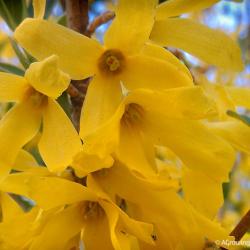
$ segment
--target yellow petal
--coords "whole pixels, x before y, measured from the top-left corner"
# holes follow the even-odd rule
[[[59,66],[62,70],[70,75],[74,79],[83,79],[95,74],[96,70],[97,61],[102,52],[101,46],[94,40],[86,37],[62,26],[49,21],[37,19],[25,19],[16,30],[14,36],[18,43],[32,55],[40,61],[54,54],[59,56]]]
[[[116,152],[116,157],[122,162],[126,165],[132,170],[135,170],[140,173],[146,176],[151,176],[156,174],[156,167],[154,161],[154,155],[149,155],[146,149],[145,141],[143,137],[146,137],[140,133],[141,132],[129,126],[122,125],[120,132],[120,142]]]
[[[30,250],[58,249],[62,250],[66,250],[65,246],[71,239],[71,238],[80,233],[83,227],[84,223],[84,218],[79,207],[80,206],[70,206],[59,212],[54,214],[46,223],[43,228],[43,229],[37,237],[35,237],[31,245]]]
[[[65,91],[70,83],[70,79],[68,75],[62,72],[59,68],[59,57],[54,55],[53,55],[49,57],[40,62],[35,62],[30,65],[25,74],[25,77],[28,82],[39,92],[43,93],[43,94],[56,99],[58,97],[62,94],[63,91]]]
[[[222,183],[216,181],[198,171],[189,170],[187,169],[184,174],[182,181],[183,189],[185,198],[192,206],[203,214],[207,217],[211,219],[215,218],[224,201],[223,196]]]
[[[172,190],[154,190],[149,185],[148,187],[142,182],[138,182],[123,165],[117,164],[116,166],[108,170],[105,176],[97,176],[99,182],[106,188],[111,188],[114,192],[127,201],[132,202],[137,205],[140,206],[139,213],[134,214],[133,208],[131,211],[136,218],[145,222],[151,223],[155,226],[157,240],[155,242],[156,245],[151,247],[143,245],[142,249],[174,249],[173,244],[180,241],[182,238],[184,233],[186,233],[195,225],[192,217],[186,205],[176,193]]]
[[[38,163],[37,163],[35,158],[28,152],[24,150],[20,150],[15,161],[14,166],[13,164],[13,169],[20,171],[24,171],[22,170],[28,167],[33,167],[38,166]]]
[[[185,64],[169,51],[167,49],[160,46],[158,46],[154,44],[146,43],[148,44],[145,44],[141,52],[142,52],[142,54],[163,60],[168,62],[172,64],[177,68],[182,71],[186,73],[188,77],[192,80],[193,78],[189,70],[185,65]]]
[[[121,75],[121,79],[127,89],[132,90],[139,88],[145,88],[157,90],[158,89],[162,89],[173,88],[183,86],[192,86],[193,84],[192,80],[183,72],[172,64],[165,61],[147,56],[141,55],[136,56],[132,56],[127,58],[126,70],[123,71]]]
[[[39,166],[35,159],[31,154],[24,150],[20,150],[18,154],[14,164],[12,168],[13,169],[17,171],[32,174],[43,176],[47,176],[51,175],[51,172],[45,167],[43,167]]]
[[[18,174],[13,174],[6,178],[0,186],[5,191],[23,195],[35,201],[38,206],[46,210],[56,207],[74,203],[86,200],[95,201],[97,196],[87,188],[75,182],[69,181],[68,180],[56,177],[41,177],[33,175],[22,173],[16,173]]]
[[[40,127],[41,121],[41,112],[33,107],[28,102],[24,102],[17,105],[10,110],[3,118],[0,123],[0,160],[1,166],[0,170],[1,174],[7,173],[8,171],[14,163],[17,156],[21,148],[35,136],[38,131]]]
[[[162,19],[166,19],[167,17],[171,17],[178,16],[185,13],[199,11],[201,10],[209,7],[215,3],[219,1],[220,0],[174,0],[170,0],[160,4],[157,9],[156,16],[156,20]]]
[[[11,195],[2,192],[0,195],[1,205],[2,218],[2,222],[10,221],[18,217],[19,216],[21,216],[24,212],[22,209],[14,199],[9,196]]]
[[[197,119],[209,117],[212,117],[217,114],[217,111],[215,103],[213,100],[206,96],[206,93],[199,87],[181,87],[179,88],[171,89],[163,91],[154,91],[141,89],[133,91],[127,96],[126,101],[128,103],[136,103],[142,106],[145,112],[151,112],[158,113],[159,116],[163,115],[171,119]]]
[[[72,163],[74,157],[77,153],[81,151],[81,142],[79,137],[73,125],[67,116],[59,105],[53,100],[49,98],[48,104],[43,114],[43,130],[41,139],[38,146],[43,159],[48,167],[52,171],[62,171],[68,166]]]
[[[82,138],[94,131],[110,118],[114,113],[118,107],[122,99],[122,90],[119,81],[116,79],[111,79],[103,78],[99,76],[95,76],[93,80],[90,82],[84,104],[81,116],[80,127],[80,134]]]
[[[0,245],[1,249],[10,249],[14,250],[25,249],[25,245],[29,242],[32,236],[32,232],[34,232],[30,229],[34,227],[34,222],[38,214],[38,209],[33,208],[31,211],[22,214],[17,217],[16,216],[14,220],[7,221],[0,224],[0,234],[1,240]],[[13,224],[15,224],[15,227],[13,227]]]
[[[86,249],[91,250],[103,249],[108,250],[114,250],[114,248],[112,244],[109,230],[109,226],[107,217],[104,215],[105,216],[100,216],[97,218],[93,218],[86,221],[86,224],[84,228],[83,234],[83,238],[84,244]]]
[[[46,0],[33,0],[33,1],[34,17],[39,19],[43,19],[45,11],[46,4]]]
[[[155,143],[158,145],[163,145],[171,149],[183,162],[185,164],[192,169],[200,171],[206,175],[210,176],[212,179],[220,181],[227,181],[229,173],[233,165],[235,157],[235,153],[231,146],[225,141],[211,132],[198,121],[187,120],[183,121],[173,120],[161,118],[161,122],[158,123],[157,116],[152,115],[148,115],[148,129],[147,133],[152,135],[155,139]]]
[[[244,107],[250,109],[250,88],[242,87],[226,87],[225,90],[232,99],[236,107],[237,106]]]
[[[28,84],[26,80],[22,77],[12,74],[0,72],[0,101],[3,102],[14,102],[22,100],[23,97],[28,88]]]
[[[72,166],[75,171],[76,175],[81,178],[82,178],[93,172],[100,170],[104,168],[108,168],[112,166],[114,161],[112,157],[108,155],[107,157],[101,158],[98,155],[94,154],[89,154],[83,151],[82,151],[75,157],[74,158],[74,162],[73,160]]]
[[[241,53],[240,49],[236,43],[229,37],[222,32],[217,30],[213,30],[203,25],[188,19],[174,18],[170,18],[168,19],[155,22],[155,24],[151,34],[151,39],[160,45],[165,46],[169,46],[178,48],[183,50],[201,59],[210,64],[221,67],[227,70],[240,71],[243,69],[243,65],[241,57]]]
[[[213,132],[217,135],[220,136],[226,140],[230,143],[238,150],[245,152],[248,154],[250,153],[250,127],[240,121],[226,121],[224,122],[213,122],[206,124],[212,132]]]
[[[104,43],[106,47],[111,48],[118,48],[129,54],[139,52],[143,45],[149,38],[150,33],[153,25],[155,8],[157,1],[155,0],[142,0],[132,1],[120,0],[116,9],[115,13],[116,15],[115,19],[107,31],[105,35]]]

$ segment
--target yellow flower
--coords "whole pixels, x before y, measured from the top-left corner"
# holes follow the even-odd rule
[[[79,243],[81,230],[86,249],[107,249],[124,250],[130,243],[130,238],[135,237],[140,241],[144,241],[149,244],[153,244],[152,234],[153,226],[149,224],[137,221],[128,217],[128,215],[119,208],[102,190],[96,181],[90,176],[88,176],[87,183],[87,187],[82,185],[62,178],[41,176],[27,173],[16,173],[8,176],[0,185],[1,190],[23,195],[35,201],[38,207],[49,213],[54,210],[54,213],[46,219],[43,226],[39,228],[39,233],[31,238],[30,249],[67,249],[66,247],[74,237],[78,237],[78,245]],[[98,235],[98,240],[95,239]]]
[[[155,174],[155,169],[153,161],[156,157],[153,148],[154,145],[161,145],[170,149],[190,168],[200,171],[214,179],[220,182],[228,180],[228,173],[233,164],[234,158],[234,152],[230,145],[218,137],[213,135],[199,120],[213,116],[216,111],[214,103],[211,99],[207,98],[201,88],[197,87],[185,87],[168,90],[161,92],[146,90],[136,90],[128,94],[113,116],[105,122],[88,130],[84,127],[91,121],[81,122],[81,127],[80,134],[84,142],[85,150],[91,154],[97,154],[102,160],[107,155],[113,155],[132,169],[139,171],[142,175],[151,176]]]
[[[1,175],[6,174],[12,166],[20,149],[34,137],[38,132],[42,124],[42,134],[39,143],[39,149],[43,159],[50,169],[54,171],[61,171],[70,164],[74,155],[81,150],[81,142],[71,122],[66,115],[63,110],[55,100],[67,88],[70,81],[69,77],[58,68],[58,56],[52,56],[40,62],[32,63],[23,77],[5,73],[0,73],[0,101],[5,102],[18,102],[2,119],[0,123],[0,151]]]
[[[117,161],[112,168],[94,173],[93,177],[100,186],[111,196],[118,196],[123,200],[124,206],[129,215],[137,219],[154,224],[154,237],[155,245],[150,246],[140,241],[140,249],[146,250],[161,249],[167,250],[174,249],[205,249],[206,239],[208,239],[212,242],[216,240],[228,239],[229,231],[222,228],[219,224],[214,221],[209,219],[196,211],[177,194],[175,189],[170,187],[166,188],[156,188],[144,181],[140,181],[137,175],[122,164]]]
[[[39,19],[26,19],[16,30],[14,36],[19,43],[31,54],[36,58],[41,60],[50,55],[55,54],[59,56],[59,66],[74,79],[78,80],[93,76],[93,80],[90,83],[85,101],[83,116],[92,116],[94,120],[104,119],[112,114],[120,103],[122,96],[122,92],[121,83],[129,90],[137,89],[142,87],[152,89],[163,89],[189,85],[193,84],[190,74],[183,64],[177,60],[173,55],[162,48],[147,44],[154,21],[154,14],[157,0],[148,0],[132,1],[121,0],[118,5],[115,20],[107,31],[104,38],[104,46],[92,39],[52,22]]]
[[[227,115],[227,110],[236,111],[236,108],[239,107],[250,108],[250,104],[249,100],[250,96],[250,89],[242,87],[232,87],[222,86],[218,84],[213,84],[206,82],[202,82],[201,85],[209,96],[214,99],[217,105],[219,111],[218,115],[215,119],[205,123],[205,124],[211,131],[220,136],[232,144],[232,146],[238,150],[242,151],[249,154],[250,152],[250,129],[247,125],[240,121]]]
[[[221,67],[227,70],[240,71],[243,69],[243,65],[241,57],[241,51],[237,44],[229,37],[220,31],[211,29],[204,25],[195,22],[190,19],[176,17],[182,14],[201,10],[209,7],[219,0],[170,0],[158,5],[156,12],[156,19],[150,36],[151,40],[163,46],[167,46],[179,48],[203,60],[208,63]]]

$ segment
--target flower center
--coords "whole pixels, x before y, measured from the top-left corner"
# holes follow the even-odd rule
[[[143,120],[144,114],[144,110],[140,105],[133,103],[131,103],[126,106],[125,111],[122,118],[122,121],[125,125],[130,126],[137,126],[141,124]]]
[[[98,65],[100,72],[107,75],[112,75],[120,73],[123,69],[125,64],[125,60],[124,56],[121,51],[113,49],[112,50],[108,50],[103,53],[99,60]]]
[[[102,207],[100,206],[98,202],[89,202],[91,201],[87,202],[85,206],[84,217],[86,219],[94,219],[102,217],[104,215],[104,211]]]

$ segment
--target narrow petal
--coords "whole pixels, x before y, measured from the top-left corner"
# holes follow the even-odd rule
[[[71,239],[71,238],[80,233],[84,225],[84,218],[79,207],[80,206],[71,206],[59,212],[54,214],[46,223],[43,228],[42,232],[38,236],[34,238],[30,248],[30,250],[58,249],[66,250],[65,246]]]
[[[87,188],[75,182],[70,181],[62,178],[56,177],[42,177],[34,175],[23,173],[16,173],[10,175],[1,182],[0,186],[3,191],[17,194],[22,195],[35,201],[38,206],[46,210],[56,207],[74,203],[86,200],[92,201],[96,201],[96,195]]]
[[[132,56],[127,58],[126,70],[122,73],[121,78],[124,84],[127,89],[132,90],[139,88],[145,88],[157,90],[160,89],[165,89],[178,87],[183,86],[192,86],[193,84],[192,80],[183,72],[172,64],[167,62],[160,59],[156,59],[151,57],[142,55]]]
[[[13,166],[13,169],[20,171],[24,171],[22,170],[25,169],[29,167],[33,167],[38,166],[38,163],[37,163],[35,158],[28,152],[24,150],[20,150],[16,158],[15,162]]]
[[[54,55],[53,55],[49,57],[40,62],[36,62],[32,63],[26,71],[25,76],[27,80],[37,91],[55,99],[59,97],[68,87],[70,83],[70,77],[59,69],[59,57]]]
[[[49,98],[47,107],[44,111],[43,116],[43,130],[41,139],[38,146],[44,161],[51,171],[62,171],[68,166],[72,163],[74,157],[77,153],[81,151],[81,142],[79,137],[73,125],[58,103],[53,100]]]
[[[168,62],[172,64],[177,68],[186,73],[188,77],[192,80],[193,78],[189,70],[181,60],[180,60],[168,50],[167,49],[157,45],[149,43],[148,43],[146,44],[145,44],[141,52],[142,54],[163,60]]]
[[[192,12],[199,11],[203,9],[207,8],[219,1],[220,0],[201,0],[203,1],[197,0],[170,0],[160,4],[157,9],[156,16],[156,20],[166,19],[167,17],[171,17],[178,16],[182,14]]]
[[[109,230],[109,226],[107,217],[104,215],[105,216],[100,216],[97,218],[95,218],[87,220],[84,229],[83,234],[83,238],[84,244],[86,249],[91,250],[103,249],[108,250],[114,250],[113,244],[112,244]]]
[[[91,82],[88,88],[87,94],[85,98],[84,104],[81,116],[80,127],[80,134],[83,139],[88,133],[95,130],[102,125],[114,114],[122,100],[122,91],[120,83],[117,79],[112,79],[104,78],[99,76],[95,76]]]
[[[154,20],[154,14],[157,1],[155,0],[142,0],[132,1],[120,0],[117,7],[116,12],[115,10],[116,15],[115,19],[107,31],[105,35],[104,43],[107,48],[119,48],[125,52],[131,54],[139,52],[143,45],[149,38],[150,33],[152,29]]]
[[[248,154],[250,153],[250,127],[246,125],[240,121],[226,121],[224,122],[215,122],[207,123],[208,128],[217,135],[220,136],[229,142],[233,146],[238,150],[245,152]]]
[[[222,183],[216,181],[198,171],[186,170],[183,177],[182,182],[184,194],[185,199],[196,209],[207,217],[211,219],[215,218],[219,210],[223,204],[224,200],[223,196]]]
[[[59,56],[59,66],[62,70],[70,75],[74,79],[83,79],[95,74],[96,70],[97,61],[102,52],[102,48],[96,41],[55,23],[48,21],[37,19],[25,19],[16,30],[14,36],[21,46],[27,50],[32,55],[40,61],[54,54]]]
[[[17,218],[23,214],[24,212],[23,210],[13,198],[11,198],[9,194],[3,192],[0,194],[1,206],[2,218],[2,222],[10,221]]]
[[[236,107],[237,106],[244,107],[250,109],[250,88],[244,87],[226,87],[225,90],[232,99]]]
[[[178,48],[184,50],[189,53],[194,55],[208,63],[217,66],[221,67],[227,70],[240,71],[243,69],[243,65],[241,57],[241,53],[240,49],[236,43],[229,37],[220,31],[211,29],[203,25],[188,19],[174,18],[170,18],[165,20],[155,22],[155,24],[151,34],[151,39],[160,45],[165,46],[170,46]]]
[[[46,4],[46,0],[33,0],[33,1],[34,17],[39,19],[43,19],[45,11]]]
[[[216,106],[214,101],[208,97],[206,95],[202,88],[195,86],[197,87],[183,87],[171,89],[163,91],[154,91],[141,89],[135,90],[128,95],[126,99],[126,103],[136,103],[142,106],[145,112],[154,112],[159,114],[159,116],[163,115],[171,119],[198,119],[212,117],[217,114]]]
[[[14,102],[22,100],[23,97],[28,88],[29,87],[27,82],[24,78],[13,74],[5,73],[1,72],[0,75],[0,101],[3,102]]]
[[[132,170],[134,170],[142,174],[142,175],[149,176],[155,175],[157,171],[156,166],[154,162],[154,155],[148,155],[147,153],[145,142],[143,139],[143,135],[138,130],[134,129],[129,126],[122,125],[121,127],[120,134],[120,142],[116,152],[116,157],[122,162],[126,165]],[[152,159],[149,158],[151,157]]]
[[[211,132],[201,123],[199,121],[185,120],[184,122],[180,121],[161,118],[161,122],[158,122],[157,117],[151,114],[147,117],[148,123],[148,128],[147,133],[152,135],[155,139],[155,143],[158,145],[163,145],[169,148],[191,169],[200,171],[213,179],[221,182],[223,181],[227,181],[229,173],[233,165],[235,157],[235,153],[230,144],[225,141]]]
[[[33,107],[28,102],[24,102],[17,105],[10,110],[3,118],[0,123],[0,160],[1,166],[0,170],[1,174],[7,173],[14,163],[17,156],[21,148],[35,136],[38,131],[40,127],[41,121],[41,112]]]

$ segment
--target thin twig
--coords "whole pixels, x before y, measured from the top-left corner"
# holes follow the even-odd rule
[[[108,22],[114,18],[115,16],[115,12],[113,11],[107,11],[105,12],[99,16],[94,19],[93,22],[91,22],[87,30],[87,35],[90,36],[95,32],[98,27]]]
[[[230,236],[234,236],[236,241],[240,241],[242,238],[250,228],[250,209],[240,221],[230,234]]]

